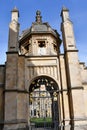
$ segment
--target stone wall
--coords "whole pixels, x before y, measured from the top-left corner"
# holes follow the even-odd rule
[[[0,65],[0,130],[1,130],[2,126],[3,127],[4,113],[4,88],[5,74],[5,66],[4,65]]]

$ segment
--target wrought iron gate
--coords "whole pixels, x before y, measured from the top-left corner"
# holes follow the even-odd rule
[[[45,83],[41,82],[40,83],[39,85],[38,83],[38,88],[36,85],[36,87],[33,85],[37,83],[34,82],[31,90],[29,96],[29,112],[30,122],[30,126],[29,130],[59,130],[59,118],[58,103],[58,96],[57,89],[56,91],[50,83],[48,87]],[[41,81],[43,79],[38,79]]]

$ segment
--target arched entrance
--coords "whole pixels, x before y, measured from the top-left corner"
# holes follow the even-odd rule
[[[46,129],[59,130],[59,102],[58,85],[56,81],[52,78],[47,76],[39,76],[35,78],[31,83],[29,89],[29,117],[30,123],[32,130],[33,128],[36,129],[34,128],[38,129],[36,128],[43,130],[46,128]]]

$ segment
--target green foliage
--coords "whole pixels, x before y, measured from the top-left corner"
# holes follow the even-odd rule
[[[52,118],[31,118],[30,122],[34,124],[32,125],[36,125],[34,126],[38,128],[39,127],[47,127],[52,126]]]
[[[35,118],[31,118],[30,121],[30,122],[34,123],[47,122],[52,122],[52,118],[39,118],[33,117]]]

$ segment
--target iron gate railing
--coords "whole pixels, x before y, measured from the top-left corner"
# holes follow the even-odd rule
[[[30,130],[60,130],[60,127],[58,122],[53,122],[50,124],[46,122],[43,123],[45,124],[40,125],[42,124],[35,125],[37,124],[32,123],[30,124],[29,129]]]
[[[29,130],[59,130],[60,128],[59,123],[59,119],[58,104],[58,96],[56,92],[57,91],[40,91],[37,90],[33,91],[30,95],[30,101],[28,102],[30,102],[29,106],[30,104],[29,110],[30,108],[30,123]]]

